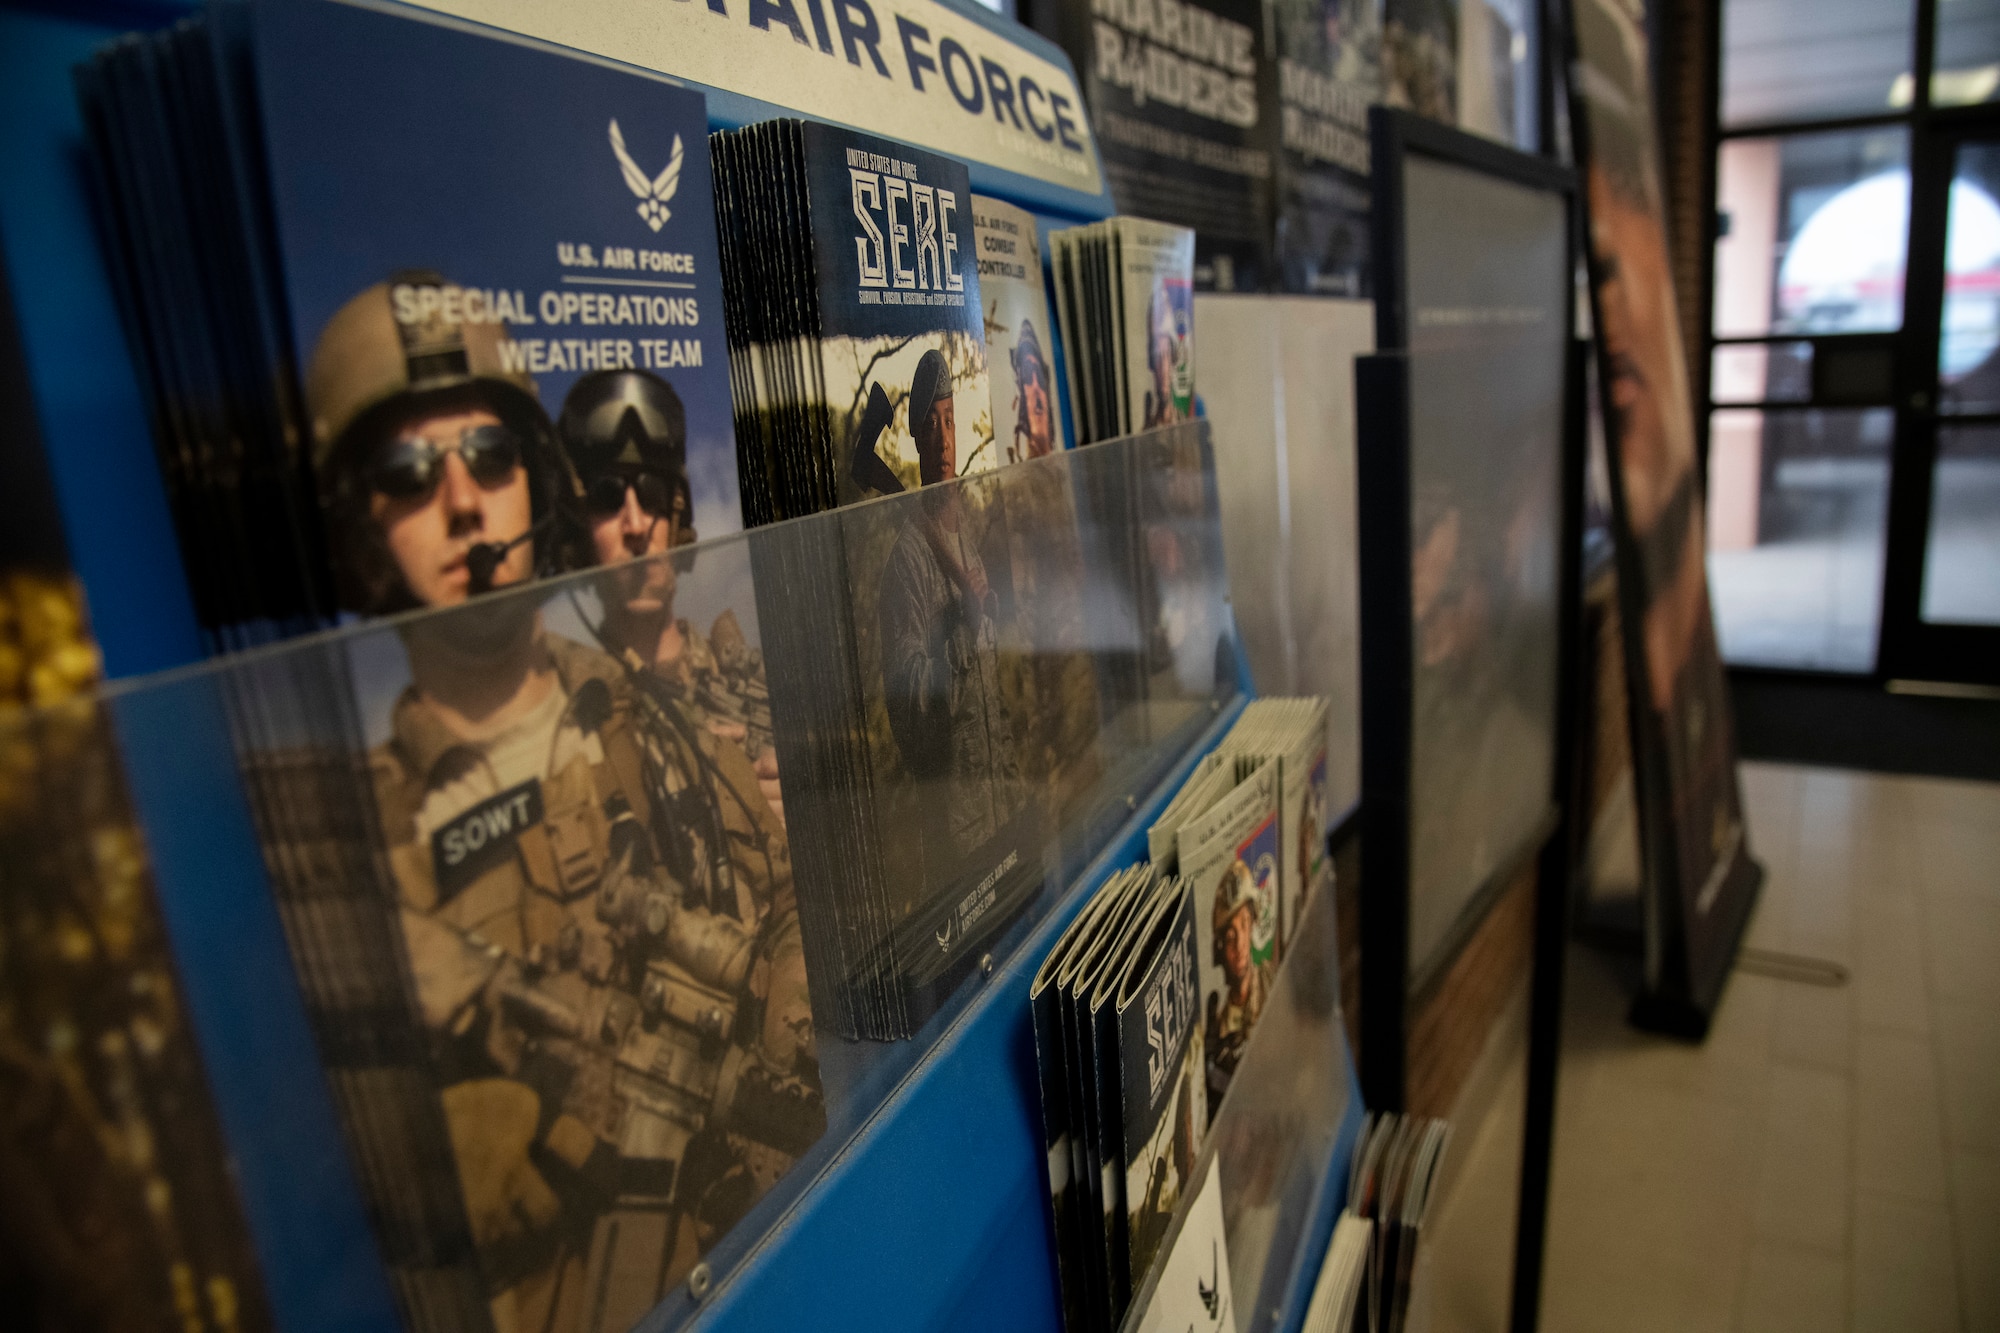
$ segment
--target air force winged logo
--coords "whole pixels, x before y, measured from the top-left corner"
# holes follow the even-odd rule
[[[669,162],[657,176],[649,178],[634,160],[627,149],[616,118],[609,122],[609,141],[627,186],[640,201],[636,211],[656,233],[672,215],[668,205],[677,191],[684,157],[681,136],[675,135]]]
[[[1199,1298],[1210,1319],[1216,1319],[1220,1302],[1219,1279],[1219,1254],[1216,1244],[1212,1241],[1212,1265],[1210,1278],[1204,1282],[1197,1272],[1197,1290]]]

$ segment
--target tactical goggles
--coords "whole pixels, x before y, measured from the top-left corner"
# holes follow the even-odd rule
[[[677,508],[675,490],[663,476],[651,471],[603,472],[588,482],[585,491],[585,506],[594,517],[602,518],[614,515],[623,509],[628,491],[634,493],[642,510],[654,518],[674,518]]]
[[[581,419],[579,435],[588,449],[608,461],[636,431],[638,438],[633,442],[645,449],[674,451],[682,433],[644,392],[642,385],[635,382],[623,386],[617,395],[600,404]]]
[[[523,450],[519,437],[504,425],[490,424],[467,427],[454,444],[442,446],[424,437],[401,437],[382,448],[368,474],[372,490],[397,500],[426,500],[435,490],[442,477],[447,455],[456,451],[473,480],[484,488],[492,489],[509,481],[522,462]]]

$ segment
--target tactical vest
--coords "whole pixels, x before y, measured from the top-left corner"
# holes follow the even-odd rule
[[[470,1042],[502,1077],[519,1079],[543,1096],[543,1130],[553,1134],[552,1111],[576,1121],[623,1159],[620,1190],[667,1193],[690,1138],[732,1106],[747,1054],[742,1010],[760,1003],[756,943],[773,913],[791,909],[790,872],[782,838],[743,757],[693,726],[649,739],[639,728],[640,702],[617,664],[602,654],[550,635],[545,639],[566,703],[566,720],[595,735],[602,762],[579,753],[556,771],[488,797],[442,823],[425,842],[416,837],[415,816],[427,794],[479,760],[412,691],[395,706],[392,740],[371,756],[390,859],[402,902],[407,943],[426,1022],[449,1042]],[[720,828],[706,904],[690,908],[690,884],[670,873],[657,842],[686,824],[692,809]]]

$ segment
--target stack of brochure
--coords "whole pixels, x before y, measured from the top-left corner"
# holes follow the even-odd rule
[[[1208,1123],[1202,1077],[1202,1035],[1194,1000],[1195,934],[1192,899],[1182,881],[1141,865],[1113,875],[1059,939],[1033,980],[1031,998],[1065,1328],[1115,1330],[1158,1251],[1182,1194],[1190,1189]]]
[[[330,573],[323,555],[298,389],[300,377],[275,278],[274,238],[269,234],[263,165],[244,136],[255,95],[243,76],[242,35],[204,16],[151,36],[128,36],[76,70],[76,81],[103,210],[102,225],[122,317],[149,408],[154,439],[197,615],[213,646],[235,646],[321,623],[334,611]]]
[[[1098,743],[1105,701],[1084,626],[1091,568],[1075,493],[1044,465],[1028,465],[844,512],[838,523],[780,523],[761,532],[751,548],[775,725],[810,970],[828,981],[826,1024],[845,1035],[890,1040],[911,1035],[1033,897],[1062,873],[1052,853],[1060,830],[1090,823],[1087,813],[1111,799]]]
[[[1302,1333],[1355,1333],[1358,1312],[1363,1311],[1374,1229],[1374,1222],[1345,1209],[1339,1219],[1323,1259],[1302,1326]]]
[[[1052,361],[1055,345],[1046,294],[1044,268],[1036,221],[1028,211],[986,196],[972,196],[980,291],[986,306],[983,321],[987,339],[994,443],[1003,464],[1039,457],[1068,446],[1068,433],[1059,406]]]
[[[806,948],[813,975],[829,979],[830,1024],[843,1034],[893,1039],[911,1034],[1048,877],[1045,852],[1064,813],[1078,814],[1099,772],[1099,675],[1084,647],[1086,550],[1076,488],[1038,459],[1062,447],[1053,406],[1041,264],[1032,217],[999,201],[973,197],[964,164],[894,141],[814,122],[779,120],[712,135],[744,508],[750,525],[810,515],[876,496],[908,496],[829,521],[772,528],[754,552],[781,767],[801,782],[791,810]],[[989,377],[984,294],[989,296],[1004,388]]]
[[[1450,1125],[1442,1120],[1393,1113],[1369,1114],[1351,1161],[1347,1210],[1374,1224],[1367,1257],[1367,1291],[1364,1333],[1405,1333],[1409,1321],[1423,1226],[1450,1137]]]
[[[492,39],[413,10],[245,0],[219,4],[158,34],[126,36],[77,69],[76,80],[100,197],[103,234],[196,607],[213,649],[238,647],[352,616],[402,611],[639,551],[593,549],[593,529],[625,506],[628,486],[676,544],[741,528],[703,96],[663,79],[531,44]],[[409,549],[427,523],[442,530],[423,552]]]
[[[753,524],[816,512],[873,495],[887,494],[998,465],[989,422],[983,440],[977,428],[989,411],[989,390],[970,182],[964,163],[894,141],[816,122],[776,119],[712,137],[746,517]]]
[[[1065,1324],[1069,1329],[1115,1329],[1151,1266],[1179,1200],[1194,1187],[1191,1174],[1211,1122],[1273,983],[1280,949],[1281,885],[1297,880],[1292,922],[1329,869],[1323,853],[1324,699],[1276,699],[1253,702],[1184,784],[1148,832],[1152,861],[1114,875],[1093,897],[1046,957],[1030,988]]]
[[[213,646],[234,647],[335,618],[430,612],[329,648],[260,656],[219,675],[280,920],[360,1186],[408,1328],[582,1327],[587,1283],[597,1325],[623,1327],[651,1308],[825,1130],[808,981],[797,902],[834,889],[793,882],[747,553],[724,544],[694,568],[674,548],[741,529],[703,97],[668,80],[403,10],[309,0],[248,0],[110,47],[77,73],[103,200],[103,226],[190,577]],[[597,564],[622,566],[556,600],[524,588],[538,577]],[[708,1206],[727,1176],[730,1205]]]
[[[1149,854],[1163,873],[1177,873],[1189,886],[1195,905],[1200,1006],[1205,1034],[1205,1079],[1210,1117],[1216,1113],[1263,1008],[1291,932],[1295,931],[1306,904],[1331,869],[1324,849],[1325,699],[1263,699],[1250,704],[1215,751],[1204,759],[1148,831]]]
[[[1186,228],[1123,216],[1049,235],[1058,317],[1063,333],[1073,436],[1081,444],[1189,420],[1194,416],[1193,271],[1196,233]]]

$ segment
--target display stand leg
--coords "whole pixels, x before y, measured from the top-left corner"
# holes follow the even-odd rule
[[[1510,1319],[1511,1333],[1532,1333],[1537,1328],[1544,1265],[1562,1033],[1564,976],[1571,919],[1573,872],[1579,861],[1577,845],[1585,819],[1576,796],[1578,742],[1584,705],[1580,679],[1582,504],[1574,502],[1563,518],[1558,703],[1556,723],[1557,790],[1566,796],[1559,825],[1544,842],[1538,857],[1523,1136]],[[1584,343],[1570,342],[1565,390],[1564,494],[1579,499],[1583,494],[1585,440]]]
[[[1532,1333],[1538,1322],[1554,1139],[1554,1124],[1561,1039],[1564,970],[1569,912],[1569,861],[1567,839],[1559,833],[1545,842],[1538,867],[1533,976],[1531,983],[1527,1079],[1510,1326],[1512,1333]]]

